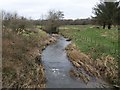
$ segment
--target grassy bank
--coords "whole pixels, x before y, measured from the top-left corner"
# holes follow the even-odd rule
[[[27,31],[23,30],[21,32],[19,31],[16,32],[12,30],[8,29],[4,30],[3,31],[3,42],[2,47],[3,45],[2,56],[2,75],[3,79],[2,80],[3,84],[3,88],[36,88],[45,87],[45,81],[44,68],[41,62],[40,63],[41,57],[42,49],[45,48],[46,42],[48,42],[49,38],[47,34],[44,32],[40,30]]]
[[[107,30],[109,29],[98,29],[93,27],[89,25],[82,25],[84,26],[80,25],[74,26],[75,25],[71,26],[73,25],[69,26],[65,26],[60,28],[61,29],[60,32],[61,33],[65,36],[72,39],[73,42],[77,45],[79,49],[87,54],[89,54],[93,57],[92,58],[96,59],[102,56],[111,55],[115,58],[117,58],[118,52],[118,31],[115,29]]]
[[[117,62],[118,46],[118,31],[114,29],[110,30],[97,29],[99,28],[83,25],[85,26],[65,26],[60,28],[60,32],[62,35],[71,39],[73,44],[68,45],[67,49],[66,47],[67,54],[70,59],[70,60],[75,67],[78,68],[83,68],[89,75],[89,76],[85,76],[84,73],[83,73],[79,71],[75,74],[76,76],[82,78],[86,83],[90,80],[90,76],[96,77],[105,79],[106,80],[113,84],[118,84],[118,66]]]

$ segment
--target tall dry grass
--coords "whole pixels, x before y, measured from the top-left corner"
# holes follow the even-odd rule
[[[32,32],[30,33],[26,31],[25,32],[21,34],[16,34],[18,33],[14,32],[13,31],[8,29],[3,31],[3,41],[2,45],[3,47],[2,54],[2,74],[3,78],[2,80],[3,88],[36,88],[45,87],[45,82],[44,69],[41,63],[36,63],[36,57],[39,56],[42,51],[42,49],[45,44],[44,41],[49,38],[48,37],[46,33],[42,31],[40,31],[37,33]],[[39,60],[41,59],[39,58],[38,58]]]
[[[75,67],[79,69],[81,68],[85,70],[85,72],[89,75],[89,76],[88,76],[85,76],[85,74],[81,72],[74,73],[76,72],[72,70],[73,71],[69,71],[71,72],[77,76],[77,77],[81,77],[85,82],[86,84],[90,79],[90,77],[88,77],[90,76],[95,77],[105,79],[107,81],[108,81],[113,84],[117,85],[118,83],[118,62],[111,56],[110,55],[101,57],[101,58],[95,60],[91,58],[91,56],[85,54],[79,50],[78,49],[74,44],[70,44],[66,49],[67,50],[67,54],[70,59],[70,60]]]

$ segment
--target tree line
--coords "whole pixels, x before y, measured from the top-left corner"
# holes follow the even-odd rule
[[[28,19],[22,16],[19,16],[16,12],[12,13],[10,12],[2,11],[3,23],[3,28],[10,28],[15,31],[19,29],[24,30],[24,29],[33,28],[36,26],[43,26],[39,29],[42,29],[49,33],[57,33],[59,31],[58,27],[60,27],[62,25],[84,25],[91,24],[92,20],[90,18],[84,19],[75,19],[77,20],[69,19],[62,19],[64,18],[64,14],[63,12],[58,10],[59,11],[53,10],[49,10],[47,14],[48,15],[44,15],[47,17],[43,20],[42,19],[36,20]]]
[[[117,1],[111,2],[106,2],[100,1],[100,3],[96,5],[93,9],[93,12],[95,16],[91,18],[81,19],[74,19],[76,20],[68,19],[64,19],[64,15],[63,11],[57,10],[59,11],[53,10],[49,10],[47,14],[46,16],[45,14],[45,19],[43,20],[44,19],[34,20],[28,19],[22,16],[20,16],[16,13],[13,13],[2,11],[3,21],[3,27],[12,28],[10,29],[17,30],[18,28],[21,29],[32,28],[37,25],[43,26],[40,28],[42,29],[49,33],[58,33],[59,31],[58,27],[59,28],[62,25],[89,25],[87,24],[99,25],[103,27],[103,29],[105,29],[107,24],[108,29],[112,29],[111,28],[112,25],[117,26],[118,26],[118,29],[120,29],[120,5],[119,7],[120,2],[115,2]]]
[[[3,10],[2,13],[2,23],[3,29],[9,28],[10,29],[14,30],[15,31],[19,29],[24,30],[22,29],[32,28],[33,26],[33,22],[30,21],[34,21],[29,19],[28,19],[22,16],[19,16],[16,12],[12,13],[11,12],[7,12]]]
[[[95,22],[95,21],[92,20],[94,19],[87,18],[85,19],[74,19],[76,20],[70,19],[66,19],[60,20],[58,21],[62,24],[60,25],[86,25],[93,24],[94,26]],[[48,20],[44,20],[38,19],[40,20],[36,20],[33,22],[37,25],[45,25],[45,22],[46,24]]]

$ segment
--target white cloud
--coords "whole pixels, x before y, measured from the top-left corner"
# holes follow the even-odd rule
[[[0,5],[3,10],[14,12],[15,11],[19,13],[17,14],[23,15],[27,17],[28,17],[32,16],[31,17],[36,19],[39,18],[40,18],[41,14],[46,14],[48,10],[53,9],[60,10],[64,12],[65,16],[65,18],[86,18],[90,16],[91,14],[92,16],[92,7],[94,7],[94,5],[100,0],[0,0]]]

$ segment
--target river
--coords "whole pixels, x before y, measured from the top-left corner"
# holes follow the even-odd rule
[[[67,56],[65,51],[65,47],[71,42],[67,41],[66,40],[64,37],[60,36],[59,38],[58,36],[57,42],[48,46],[47,47],[43,52],[42,55],[42,61],[45,68],[45,73],[47,80],[46,84],[46,88],[98,88],[109,87],[105,82],[100,79],[94,79],[92,80],[87,84],[84,83],[83,80],[77,79],[79,78],[72,77],[69,75],[69,71],[72,69],[74,69],[73,65],[72,65]]]

